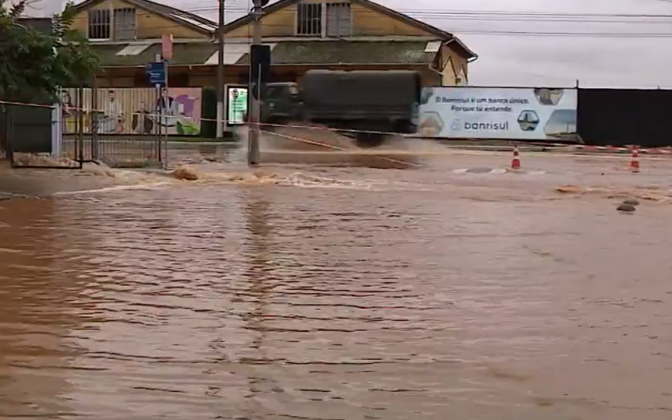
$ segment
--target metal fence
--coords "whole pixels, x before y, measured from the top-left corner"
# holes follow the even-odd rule
[[[101,162],[112,167],[133,167],[162,166],[165,153],[164,143],[157,138],[136,137],[114,137],[86,134],[78,136],[74,135],[63,136],[63,150],[62,155],[70,159],[83,162]]]
[[[54,140],[52,131],[54,108],[47,104],[22,104],[3,102],[0,106],[0,157],[8,160],[16,167],[45,167],[50,168],[73,167],[82,166],[74,162],[57,162],[52,153]]]
[[[91,161],[96,162],[100,161],[110,166],[125,167],[162,166],[164,161],[166,132],[159,123],[134,135],[132,131],[122,129],[127,124],[137,125],[139,119],[142,124],[142,116],[137,113],[124,113],[120,103],[115,107],[114,91],[107,89],[87,88],[63,89],[60,107],[60,130],[62,141],[62,155],[81,162]],[[142,102],[141,98],[133,98]]]
[[[672,126],[669,122],[670,108],[672,101],[672,90],[656,89],[578,89],[578,132],[588,145],[603,146],[625,146],[635,144],[645,148],[672,147]]]
[[[121,125],[124,115],[115,116],[100,107],[99,96],[103,90],[92,88],[63,89],[60,104],[0,102],[0,159],[8,159],[14,167],[67,168],[79,168],[86,162],[104,163],[110,166],[125,167],[163,166],[166,154],[167,130],[158,122],[151,130],[138,133],[115,132],[111,133],[107,129],[115,121]],[[160,121],[163,110],[159,109],[159,113],[156,119]],[[138,117],[134,114],[128,116],[132,120]],[[106,88],[105,93],[110,94]]]

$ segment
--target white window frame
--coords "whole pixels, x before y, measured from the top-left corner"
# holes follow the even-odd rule
[[[326,31],[326,3],[322,2],[310,3],[298,2],[296,5],[295,19],[294,32],[295,36],[300,37],[315,37],[324,38]],[[299,33],[299,25],[300,21],[299,16],[299,9],[302,5],[313,6],[320,5],[320,23],[321,25],[319,33],[309,34],[303,34]]]
[[[88,11],[87,20],[87,38],[91,41],[110,41],[113,37],[114,14],[112,9],[94,9]],[[101,37],[91,38],[91,25],[92,27],[91,17],[92,13],[101,13],[103,12],[107,12],[109,17],[107,24],[109,27],[109,36],[105,38]],[[98,24],[100,28],[104,25]]]
[[[113,10],[111,20],[112,27],[111,28],[111,38],[117,41],[130,41],[137,40],[138,18],[137,9],[132,7],[124,7],[122,8],[117,8]],[[133,10],[134,18],[134,28],[133,26],[134,35],[132,39],[127,39],[121,40],[117,39],[116,28],[116,20],[114,16],[116,12],[121,10]]]
[[[323,33],[325,38],[333,38],[335,39],[344,37],[348,37],[352,36],[354,29],[354,16],[351,2],[335,2],[325,2],[323,17],[324,27]],[[334,36],[328,36],[328,10],[330,5],[347,5],[350,14],[349,21],[349,32],[346,34],[341,34]]]

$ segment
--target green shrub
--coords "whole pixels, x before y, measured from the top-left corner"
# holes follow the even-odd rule
[[[212,88],[203,88],[202,93],[202,113],[201,117],[202,119],[200,136],[204,138],[216,138],[217,99],[216,89]]]

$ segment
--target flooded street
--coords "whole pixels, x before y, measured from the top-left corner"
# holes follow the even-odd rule
[[[198,163],[200,181],[188,182],[147,174],[134,178],[134,188],[114,188],[108,179],[101,192],[88,186],[51,197],[0,200],[0,417],[59,419],[335,419],[603,420],[669,420],[672,416],[672,223],[672,159],[642,158],[642,174],[628,173],[628,157],[603,156],[585,157],[522,153],[522,173],[507,173],[511,153],[462,152],[425,159],[421,166],[406,170],[268,164],[256,176],[239,163]],[[642,201],[634,214],[618,214],[615,207],[630,195]],[[561,185],[577,186],[577,193],[558,193]]]

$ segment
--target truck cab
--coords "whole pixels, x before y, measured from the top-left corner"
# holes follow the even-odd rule
[[[277,83],[270,83],[266,85],[265,93],[261,106],[261,121],[266,123],[275,124],[280,124],[301,119],[302,97],[297,83],[289,82],[279,82]]]

